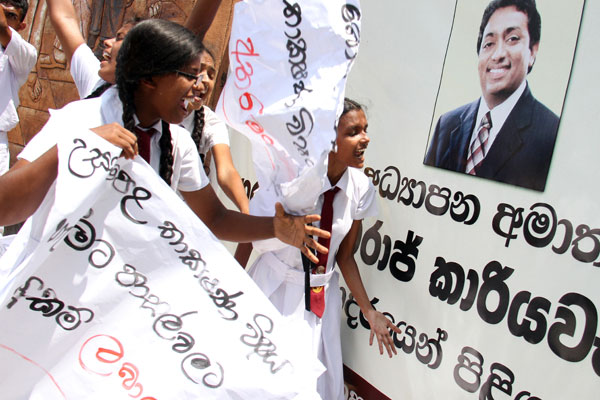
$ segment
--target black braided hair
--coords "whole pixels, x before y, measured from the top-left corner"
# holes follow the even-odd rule
[[[194,122],[192,131],[191,136],[195,143],[203,164],[204,162],[205,154],[201,153],[201,139],[203,134],[205,123],[205,111],[203,106],[199,110],[195,110]],[[206,46],[203,53],[207,55],[212,59],[214,64],[214,56],[212,51]]]
[[[112,84],[108,82],[105,82],[99,86],[87,96],[84,98],[87,99],[96,98],[102,95],[106,90],[112,86]]]
[[[166,20],[152,19],[141,22],[131,29],[125,37],[117,58],[116,79],[119,97],[123,105],[123,123],[125,128],[134,132],[135,123],[134,119],[135,109],[134,95],[141,80],[154,76],[168,74],[183,68],[205,50],[200,39],[189,30],[178,24]],[[173,148],[169,126],[167,122],[163,121],[161,138],[159,143],[161,151],[159,169],[160,176],[170,185],[173,172]]]
[[[159,143],[160,149],[161,151],[159,167],[159,174],[167,184],[171,185],[171,180],[173,173],[173,165],[174,161],[173,152],[173,147],[169,125],[166,121],[162,120],[162,134]]]

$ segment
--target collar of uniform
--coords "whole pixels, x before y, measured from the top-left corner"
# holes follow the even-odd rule
[[[153,140],[155,140],[155,136],[159,139],[162,133],[162,120],[159,119],[155,124],[149,127],[143,127],[139,125],[139,121],[138,117],[134,113],[134,116],[135,126],[140,129],[144,131],[148,131],[152,129],[154,129],[157,133],[152,136]]]
[[[188,131],[191,132],[193,131],[195,119],[195,112],[190,112],[179,125]]]
[[[349,169],[352,167],[348,167],[342,176],[336,184],[332,186],[327,179],[323,189],[320,194],[322,194],[336,186],[347,196],[345,197],[351,198],[350,190]]]

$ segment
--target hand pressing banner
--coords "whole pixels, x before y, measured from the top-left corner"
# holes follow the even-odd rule
[[[43,398],[48,399],[100,399],[133,398],[143,399],[226,398],[263,399],[317,398],[318,394],[307,391],[320,371],[295,338],[304,332],[290,332],[273,306],[215,237],[171,189],[138,156],[133,162],[118,157],[119,150],[89,131],[84,131],[76,137],[59,142],[59,173],[55,186],[0,260],[0,270],[4,275],[0,300],[0,391],[3,399]]]
[[[358,0],[281,0],[275,1],[247,0],[236,4],[229,49],[230,63],[227,82],[222,92],[216,111],[224,121],[251,140],[255,170],[260,187],[259,206],[253,205],[254,210],[261,214],[272,214],[274,201],[281,200],[289,212],[304,212],[313,208],[326,177],[327,155],[332,149],[336,134],[335,125],[343,103],[346,78],[358,51],[361,14]]]

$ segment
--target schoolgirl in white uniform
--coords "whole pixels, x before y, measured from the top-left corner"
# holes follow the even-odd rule
[[[225,124],[206,104],[213,90],[217,72],[214,66],[214,56],[207,50],[201,55],[201,64],[204,75],[203,81],[204,89],[188,106],[189,115],[184,120],[181,125],[189,132],[196,145],[207,174],[211,177],[215,176],[220,187],[227,196],[241,212],[249,214],[249,201],[238,172],[234,165],[230,150],[229,134]],[[215,167],[214,175],[211,170],[211,164]]]
[[[346,283],[371,327],[370,345],[376,335],[381,355],[385,349],[390,357],[397,353],[388,329],[400,330],[380,312],[372,307],[362,282],[354,256],[354,246],[361,230],[362,218],[377,215],[376,190],[370,181],[360,170],[364,165],[364,154],[370,140],[367,134],[367,121],[361,105],[346,98],[338,126],[336,144],[337,150],[330,153],[328,163],[328,185],[322,189],[324,193],[337,186],[337,192],[333,198],[332,228],[327,262],[320,274],[311,275],[311,287],[325,291],[325,307],[321,319],[314,312],[305,310],[305,293],[303,265],[300,252],[291,246],[261,254],[250,269],[249,274],[282,314],[295,323],[306,325],[312,330],[312,337],[298,340],[311,340],[315,358],[319,359],[327,369],[318,379],[317,390],[324,400],[344,400],[341,342],[340,338],[341,302],[338,268]],[[320,195],[315,213],[322,209],[324,195]]]

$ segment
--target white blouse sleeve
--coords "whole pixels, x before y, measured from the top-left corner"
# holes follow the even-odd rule
[[[183,127],[171,124],[171,131],[175,154],[173,179],[177,179],[177,183],[172,181],[172,187],[178,190],[188,192],[199,190],[209,184],[209,180],[204,171],[201,165],[201,161],[194,143],[189,134]]]
[[[204,106],[205,116],[205,123],[204,128],[203,137],[206,141],[204,145],[206,146],[206,151],[207,151],[217,144],[227,144],[225,145],[230,146],[228,130],[224,122],[211,110],[208,107]]]
[[[355,220],[361,220],[367,217],[378,215],[377,196],[377,190],[366,176],[361,176],[360,185],[359,196],[357,200],[357,204],[353,218]]]
[[[100,62],[93,53],[91,49],[84,43],[77,48],[73,54],[71,61],[70,71],[78,91],[80,98],[83,99],[89,95],[99,86],[105,82],[99,77],[98,72],[100,68]]]
[[[11,39],[3,53],[8,57],[8,59],[12,70],[17,81],[15,86],[18,90],[25,82],[30,72],[35,66],[37,59],[37,52],[35,47],[19,35],[14,29],[10,28],[12,32]]]

